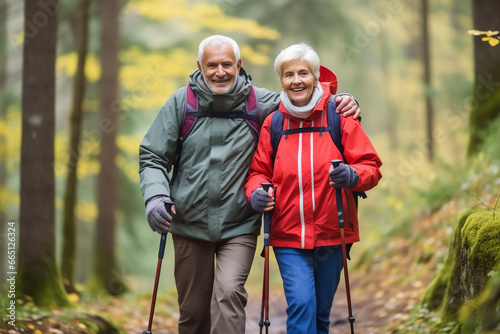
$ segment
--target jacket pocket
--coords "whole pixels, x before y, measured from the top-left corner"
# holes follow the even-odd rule
[[[204,172],[194,168],[184,167],[178,171],[177,179],[172,189],[172,195],[175,202],[177,214],[175,219],[188,224],[202,222],[207,223],[207,212],[208,200],[206,182],[206,177],[203,176]]]

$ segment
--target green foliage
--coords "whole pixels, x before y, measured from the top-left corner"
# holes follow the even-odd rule
[[[433,211],[439,208],[444,204],[447,203],[460,193],[462,182],[466,179],[468,172],[467,166],[459,165],[452,166],[444,161],[436,162],[435,168],[437,172],[433,176],[428,189],[416,189],[416,191],[422,200],[426,207],[430,208]],[[448,173],[445,171],[454,171]]]
[[[454,333],[453,331],[456,326],[456,322],[443,323],[439,316],[434,312],[428,310],[424,304],[423,307],[414,312],[405,324],[404,328],[396,332],[399,334],[435,334]]]
[[[16,333],[23,332],[36,334],[49,333],[57,333],[74,334],[78,333],[93,334],[126,334],[126,332],[117,321],[104,319],[98,314],[89,310],[80,307],[66,308],[61,307],[52,309],[41,309],[29,302],[20,304],[19,301],[16,305],[16,312],[15,329],[6,322],[9,320],[4,313],[8,306],[7,301],[0,297],[0,305],[1,309],[0,314],[0,333],[14,332],[17,329]]]

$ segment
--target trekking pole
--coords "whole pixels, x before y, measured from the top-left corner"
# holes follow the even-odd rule
[[[158,259],[156,274],[151,304],[150,311],[149,321],[147,330],[141,334],[152,334],[152,327],[154,312],[156,301],[157,294],[162,261],[164,254],[166,244],[166,240],[168,232],[166,232],[161,234],[160,244],[159,248]],[[171,201],[166,201],[165,205],[168,212],[171,213],[171,209],[174,204],[175,203]]]
[[[348,320],[350,324],[351,334],[354,334],[354,325],[355,318],[352,313],[352,309],[351,300],[349,280],[347,262],[347,254],[345,240],[344,228],[345,224],[344,219],[343,205],[342,192],[342,188],[335,188],[338,215],[340,231],[343,259],[344,273],[344,277],[346,289],[347,302],[349,315]],[[330,160],[334,168],[338,167],[343,160]]]
[[[264,333],[268,334],[268,329],[270,325],[269,316],[269,244],[270,222],[270,212],[263,212],[262,216],[264,231],[264,264],[263,287],[262,297],[261,312],[261,316],[259,324],[260,330],[260,334],[262,334],[264,325],[266,329]],[[272,185],[271,183],[260,183],[266,193]]]

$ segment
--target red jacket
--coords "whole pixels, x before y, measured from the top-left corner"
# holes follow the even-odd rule
[[[260,187],[260,182],[272,182],[277,189],[274,214],[271,221],[270,236],[270,246],[309,249],[320,246],[337,245],[341,243],[336,204],[335,191],[329,184],[329,160],[338,159],[342,160],[342,156],[328,133],[321,136],[318,132],[294,134],[281,138],[275,159],[274,168],[271,158],[273,152],[270,136],[271,114],[262,125],[258,146],[252,161],[246,183],[246,195],[249,200],[253,191]],[[376,186],[381,176],[379,168],[382,164],[373,146],[364,132],[359,122],[351,117],[341,117],[342,143],[344,147],[344,154],[349,165],[355,169],[360,178],[353,191],[366,191]],[[288,114],[281,103],[279,112],[285,116],[284,129],[291,128],[320,126],[322,116],[324,127],[327,123],[326,108],[330,95],[330,91],[335,92],[336,82],[321,82],[324,93],[316,108],[306,120],[302,121]],[[347,204],[344,196],[345,236],[346,244],[359,241],[357,214],[351,190],[348,189],[350,217],[354,227],[350,228]],[[330,71],[322,67],[322,71]]]

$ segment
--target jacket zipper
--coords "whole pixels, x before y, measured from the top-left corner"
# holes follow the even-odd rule
[[[314,155],[313,134],[312,131],[310,134],[310,155],[311,175],[311,179],[312,199],[312,207],[313,213],[315,210],[315,193],[314,174],[314,165],[313,161]],[[311,127],[314,127],[314,121],[312,121]]]
[[[303,189],[302,170],[302,141],[303,133],[299,134],[298,161],[298,174],[299,196],[299,206],[300,210],[301,230],[301,248],[304,249],[305,247],[305,230],[304,207]],[[302,128],[303,126],[303,121],[301,121],[299,127]]]

